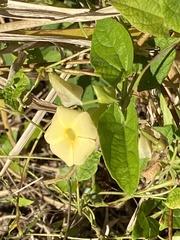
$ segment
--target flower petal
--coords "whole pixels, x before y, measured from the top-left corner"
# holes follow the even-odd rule
[[[57,112],[56,112],[59,118],[59,120],[64,127],[65,128],[71,128],[73,124],[76,119],[81,113],[81,112],[76,111],[78,110],[71,110],[67,108],[61,107],[61,106],[57,108]]]
[[[50,144],[52,144],[56,143],[61,139],[65,137],[65,131],[63,125],[61,123],[59,116],[56,112],[52,120],[52,123],[51,124],[46,131],[44,136],[46,141]]]
[[[73,164],[76,165],[81,165],[85,162],[87,158],[96,148],[96,143],[95,141],[90,139],[78,138],[73,146],[73,151],[74,157]]]
[[[87,158],[96,148],[96,144],[94,140],[88,139],[83,139],[81,138],[76,140],[75,144],[72,145],[71,142],[65,139],[62,140],[57,143],[53,144],[50,145],[50,148],[53,153],[64,161],[68,166],[77,165],[81,165],[85,162]]]
[[[64,139],[54,144],[51,144],[50,147],[51,151],[62,160],[69,166],[72,166],[74,163],[73,152],[73,148],[72,144],[68,139],[64,138]]]
[[[58,107],[56,112],[53,118],[50,126],[45,133],[45,137],[46,141],[50,144],[50,148],[52,152],[60,158],[69,166],[75,165],[79,165],[83,164],[89,155],[97,148],[96,146],[97,130],[90,116],[87,112],[80,112],[73,110],[67,109],[63,107]]]
[[[81,112],[77,117],[74,123],[73,129],[77,136],[83,138],[92,139],[96,139],[97,137],[97,130],[90,116],[87,112]]]

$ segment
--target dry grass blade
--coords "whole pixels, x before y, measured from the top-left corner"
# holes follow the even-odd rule
[[[91,45],[91,41],[87,39],[73,39],[67,38],[60,36],[61,37],[55,36],[36,36],[16,34],[6,33],[1,33],[0,37],[0,41],[14,41],[15,38],[18,41],[28,41],[45,42],[54,42],[67,43],[76,45],[80,45],[89,46]],[[1,28],[1,24],[0,26]]]
[[[7,79],[0,76],[0,89],[2,89],[6,86],[7,82]]]
[[[24,20],[6,23],[0,25],[0,32],[5,32],[22,29],[27,28],[38,27],[43,25],[59,23],[66,22],[81,22],[92,21],[115,16],[119,15],[119,12],[112,6],[105,8],[92,12],[88,9],[70,9],[47,6],[37,5],[38,4],[21,3],[14,1],[9,1],[7,8],[0,9],[0,15],[10,18],[15,19],[22,19]]]
[[[11,16],[18,16],[21,20],[23,16],[24,17],[28,17],[29,16],[34,18],[36,17],[37,19],[42,18],[59,19],[65,16],[67,17],[68,16],[77,14],[81,14],[89,12],[89,9],[83,9],[63,8],[46,5],[29,3],[22,2],[9,0],[8,3],[6,10]]]

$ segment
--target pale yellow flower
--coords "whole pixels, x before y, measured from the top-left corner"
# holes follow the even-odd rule
[[[71,110],[67,108],[62,107],[58,107],[51,124],[45,133],[45,140],[50,144],[50,148],[52,152],[64,161],[68,166],[77,165],[82,165],[90,154],[96,149],[97,130],[93,122],[90,117],[90,115],[86,112],[80,112],[76,110]]]

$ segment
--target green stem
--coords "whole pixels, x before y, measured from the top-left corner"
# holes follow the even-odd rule
[[[46,69],[46,70],[50,68],[52,68],[59,65],[64,63],[68,61],[68,60],[72,60],[71,59],[76,57],[83,53],[89,52],[90,50],[90,48],[86,49],[85,49],[73,55],[63,59],[63,60],[57,62],[50,65],[44,68]]]
[[[85,37],[85,38],[89,38],[88,37],[85,31],[81,22],[79,22],[79,26],[81,30]]]
[[[97,98],[96,100],[92,100],[84,102],[83,101],[83,106],[86,105],[93,104],[94,103],[98,103],[98,102]]]

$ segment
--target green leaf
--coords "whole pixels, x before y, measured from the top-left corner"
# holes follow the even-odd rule
[[[132,239],[137,239],[141,237],[142,238],[146,238],[148,239],[157,237],[157,236],[159,232],[159,225],[158,221],[147,215],[149,215],[151,211],[155,206],[155,201],[153,200],[149,200],[144,202],[143,202],[138,212],[136,222],[134,228],[132,232]]]
[[[1,135],[0,136],[0,155],[8,155],[11,150],[12,150],[13,146],[11,144],[7,134],[5,133]],[[18,135],[18,131],[15,129],[12,130],[13,137],[16,141]]]
[[[159,98],[160,100],[160,106],[163,116],[164,125],[174,125],[174,122],[173,117],[169,108],[168,107],[166,102],[162,94],[161,93]]]
[[[55,73],[49,73],[49,79],[53,87],[57,93],[60,98],[63,105],[63,106],[68,107],[70,107],[74,105],[82,105],[81,96],[82,98],[83,90],[80,86],[67,82]]]
[[[178,0],[163,0],[162,9],[163,14],[166,21],[167,27],[170,29],[172,29],[177,32],[180,32],[180,5]]]
[[[174,132],[173,125],[166,125],[162,127],[158,126],[154,126],[153,128],[159,132],[166,137],[167,140],[169,145],[173,142],[174,138]]]
[[[91,54],[91,62],[94,68],[96,73],[100,74],[103,79],[108,83],[112,85],[116,85],[121,79],[122,75],[127,76],[132,73],[133,57],[133,47],[131,38],[127,30],[120,23],[110,18],[108,19],[98,20],[92,39]]]
[[[20,99],[24,91],[28,90],[30,87],[30,81],[28,77],[24,74],[22,70],[20,70],[20,71],[16,73],[10,83],[3,88],[0,92],[1,97],[4,99],[5,103],[11,107],[15,110],[18,110],[18,108],[20,105]]]
[[[145,216],[145,215],[142,211],[138,216],[132,234],[132,239],[136,240],[137,239],[141,237],[141,238],[145,238],[148,239],[157,237],[159,232],[159,225],[158,221],[150,217]]]
[[[78,181],[84,181],[89,179],[95,174],[97,170],[97,166],[98,166],[101,154],[98,152],[96,151],[92,153],[87,159],[84,164],[78,167],[77,175]]]
[[[176,188],[172,190],[166,200],[165,204],[168,208],[175,209],[179,209],[180,207],[180,188]]]
[[[140,213],[142,211],[146,216],[149,215],[150,215],[151,211],[156,207],[157,203],[154,199],[150,199],[146,201],[145,201],[142,203],[140,208],[139,211]]]
[[[175,134],[175,139],[178,140],[180,140],[180,128],[178,128],[175,132],[175,133],[174,136]]]
[[[162,11],[162,0],[156,1],[158,0],[150,0],[152,1],[146,0],[134,0],[136,1],[128,0],[112,0],[111,3],[115,8],[117,8],[124,17],[136,28],[145,33],[149,33],[158,36],[163,37],[167,37],[168,35],[168,29],[165,24],[164,19],[164,17]]]
[[[109,104],[117,101],[115,90],[112,86],[106,86],[94,85],[93,87],[99,103],[104,104]]]
[[[138,144],[138,138],[137,115],[135,109],[132,103],[128,106],[127,111],[127,115],[126,120],[124,117],[119,107],[114,103],[106,110],[106,111],[101,117],[99,121],[98,128],[100,143],[104,159],[106,166],[112,177],[119,185],[124,191],[128,195],[132,195],[135,191],[138,185],[139,179],[139,169]]]
[[[97,107],[96,107],[88,109],[88,113],[90,114],[91,118],[93,121],[96,127],[98,126],[98,122],[101,116],[107,109],[108,108],[107,105],[103,104],[101,104]]]
[[[23,167],[19,164],[19,159],[17,160],[15,160],[10,163],[10,166],[9,166],[12,171],[20,175],[21,175],[23,171]]]
[[[65,179],[66,180],[61,179],[63,180],[58,181],[56,184],[59,189],[64,192],[68,192],[70,191],[70,187],[67,180]],[[69,172],[71,168],[69,167],[62,167],[64,168],[60,168],[59,171],[59,176],[57,177],[62,177],[69,173]],[[71,191],[72,193],[76,192],[76,182],[75,175],[74,173],[71,177]]]
[[[42,49],[43,60],[47,62],[53,62],[60,61],[61,57],[60,52],[56,50],[58,49],[54,48],[54,46],[49,46],[51,47],[46,47]],[[43,62],[42,60],[41,62]]]
[[[98,103],[93,101],[94,99],[95,101],[95,96],[94,91],[92,85],[95,84],[99,83],[99,79],[96,77],[89,76],[85,75],[87,76],[77,76],[69,79],[68,82],[73,84],[76,85],[81,86],[83,89],[83,94],[82,98],[83,106],[82,106],[85,111],[86,111],[90,108],[98,106]]]
[[[167,76],[172,65],[176,55],[176,53],[175,49],[171,49],[173,50],[166,52],[155,61],[151,64],[150,69],[153,75],[154,76],[155,76],[159,84],[160,82],[160,85],[166,76]],[[177,41],[177,38],[171,38],[167,39],[159,38],[155,38],[155,42],[156,46],[160,47],[161,50],[165,49],[169,46],[173,44],[173,43]],[[156,87],[155,85],[154,87]],[[153,86],[152,87],[153,89]]]
[[[34,201],[27,199],[23,197],[19,197],[19,202],[18,200],[19,206],[20,207],[28,206],[34,203]],[[10,197],[9,198],[5,198],[7,199],[3,202],[8,202],[15,203],[16,205],[17,199]]]
[[[27,63],[27,64],[36,63],[42,63],[46,61],[42,59],[44,58],[43,57],[42,52],[40,48],[34,48],[27,51],[28,54]]]
[[[19,207],[23,207],[31,205],[35,202],[34,201],[27,199],[23,197],[24,198],[20,197],[19,200]]]
[[[154,88],[160,89],[158,88],[160,87],[159,84],[156,79],[152,74],[150,70],[150,68],[148,68],[143,75],[144,76],[141,76],[138,87],[138,91],[150,90]]]

